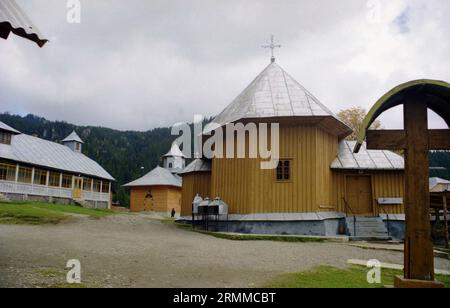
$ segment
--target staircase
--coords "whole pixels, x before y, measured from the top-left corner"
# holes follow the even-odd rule
[[[356,217],[356,228],[354,217],[346,217],[347,234],[349,235],[351,240],[389,240],[390,238],[385,224],[381,217]]]
[[[72,199],[75,204],[84,208],[93,208],[93,206],[89,203],[82,199],[72,198],[74,199]]]

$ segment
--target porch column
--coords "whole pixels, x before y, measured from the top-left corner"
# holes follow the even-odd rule
[[[60,190],[62,188],[63,174],[64,173],[60,173],[60,177],[59,186]]]
[[[113,208],[112,207],[112,202],[111,187],[111,182],[109,182],[109,186],[108,191],[109,191],[108,204],[109,209]]]
[[[17,188],[18,180],[19,171],[20,167],[18,163],[16,166],[15,179],[14,191],[17,192]]]
[[[34,189],[34,181],[35,173],[35,169],[36,168],[32,167],[32,173],[31,177],[32,175],[31,184],[32,187],[31,188],[32,193]]]
[[[16,166],[15,178],[15,182],[17,185],[19,172],[20,167],[18,163]]]
[[[50,196],[49,181],[49,175],[50,173],[47,169],[46,174],[46,183],[47,195]]]

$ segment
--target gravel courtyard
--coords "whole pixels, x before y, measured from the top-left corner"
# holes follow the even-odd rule
[[[180,229],[172,224],[163,223],[146,215],[121,214],[97,220],[80,217],[76,217],[70,221],[59,225],[28,226],[16,225],[0,225],[0,287],[39,287],[56,286],[65,282],[67,259],[79,259],[82,267],[82,282],[89,287],[259,287],[277,274],[303,271],[322,265],[345,267],[347,259],[375,259],[389,263],[402,263],[402,253],[398,252],[369,250],[353,247],[343,243],[292,243],[261,241],[231,241]],[[436,268],[450,270],[450,262],[436,257]]]

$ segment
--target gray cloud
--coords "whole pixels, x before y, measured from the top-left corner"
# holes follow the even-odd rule
[[[15,37],[0,43],[1,72],[0,77],[1,111],[33,113],[53,119],[64,120],[78,124],[101,125],[115,128],[144,130],[181,121],[192,121],[194,114],[214,115],[222,110],[269,62],[269,53],[261,47],[273,32],[284,48],[277,50],[277,62],[333,111],[357,105],[368,108],[383,94],[398,84],[412,79],[427,78],[450,80],[450,72],[447,65],[450,48],[450,2],[445,0],[420,1],[416,0],[381,1],[380,14],[375,22],[367,17],[370,13],[364,0],[351,0],[335,2],[327,0],[313,1],[285,0],[245,1],[191,0],[187,1],[103,0],[82,0],[82,24],[75,25],[66,23],[66,0],[19,0],[20,3],[51,42],[41,50],[27,41]],[[386,127],[400,126],[401,110],[395,110],[383,119]],[[438,127],[443,124],[433,115],[431,124]]]

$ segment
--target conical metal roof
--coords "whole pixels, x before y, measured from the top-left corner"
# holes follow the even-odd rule
[[[176,143],[173,143],[169,152],[164,155],[163,157],[181,157],[186,158],[186,157],[182,152],[179,147]]]
[[[291,117],[331,117],[338,121],[340,126],[344,126],[345,130],[351,131],[345,124],[338,120],[334,114],[316,98],[292,77],[288,74],[276,63],[272,62],[267,66],[245,90],[224,110],[212,121],[220,126],[243,119]],[[206,127],[205,132],[215,129],[215,126]]]
[[[142,177],[134,181],[122,186],[126,187],[149,186],[169,186],[182,187],[182,181],[180,177],[172,174],[169,170],[158,166],[154,169]]]
[[[71,134],[61,141],[64,142],[69,142],[76,141],[74,142],[85,143],[82,140],[74,130]]]

